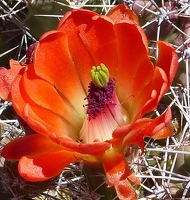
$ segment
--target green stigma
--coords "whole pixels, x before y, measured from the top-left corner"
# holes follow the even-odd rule
[[[108,84],[109,80],[109,71],[107,67],[103,64],[101,62],[100,66],[93,66],[91,71],[91,75],[92,81],[96,87],[102,88],[106,86]]]

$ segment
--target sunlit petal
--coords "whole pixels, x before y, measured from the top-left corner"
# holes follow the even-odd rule
[[[58,151],[51,151],[40,154],[33,155],[29,156],[25,156],[20,159],[18,166],[18,170],[21,176],[25,179],[32,182],[43,181],[51,178],[60,174],[64,167],[65,167],[76,160],[80,158],[78,153],[75,155],[74,153],[61,150],[60,151],[56,150]]]
[[[104,159],[103,164],[109,184],[110,188],[113,184],[114,185],[119,199],[124,200],[133,200],[137,199],[137,194],[136,194],[134,189],[131,185],[127,179],[127,177],[130,177],[131,173],[131,172],[126,161],[126,159],[122,153],[116,152],[117,153],[113,154],[109,157],[109,156]],[[138,178],[134,179],[133,179],[136,184],[140,184],[140,182]]]
[[[40,39],[38,47],[35,54],[34,66],[34,70],[37,75],[43,79],[47,81],[58,90],[62,96],[69,103],[75,108],[78,113],[83,114],[83,107],[85,94],[79,79],[78,73],[76,69],[74,61],[70,53],[71,53],[68,46],[68,39],[63,32],[54,31],[47,34]],[[82,72],[85,73],[85,71]]]
[[[40,109],[42,109],[46,110],[50,112],[54,111],[55,114],[61,118],[76,127],[81,126],[83,118],[83,112],[79,115],[75,109],[70,103],[67,99],[64,98],[60,92],[56,89],[54,85],[52,85],[46,80],[44,80],[38,77],[34,72],[32,67],[29,67],[29,68],[25,74],[23,75],[21,83],[23,86],[23,88],[28,97],[28,103],[29,103]],[[82,104],[80,108],[83,108]],[[56,102],[57,103],[52,103],[52,102]]]

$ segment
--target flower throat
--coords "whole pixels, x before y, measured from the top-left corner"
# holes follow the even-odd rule
[[[112,98],[114,93],[115,88],[115,84],[114,79],[110,78],[106,86],[102,87],[96,87],[92,80],[90,84],[89,85],[88,94],[86,98],[85,98],[88,102],[88,104],[86,104],[87,109],[86,112],[88,114],[89,120],[91,119],[95,119],[96,115],[102,112],[106,106],[107,105],[115,105],[115,103]]]
[[[103,64],[99,64],[101,65],[96,67],[94,66],[92,67],[91,74],[92,81],[90,83],[88,87],[88,94],[86,98],[85,99],[88,103],[85,105],[87,109],[86,108],[86,112],[88,115],[88,119],[95,119],[95,118],[99,112],[100,114],[104,109],[106,105],[113,105],[115,104],[112,99],[115,88],[115,86],[114,79],[110,78],[109,77],[109,72],[105,65]]]
[[[88,94],[86,98],[87,102],[86,106],[86,116],[82,127],[80,133],[80,140],[84,143],[91,143],[97,141],[106,141],[111,139],[113,131],[117,128],[127,123],[128,119],[128,116],[126,112],[122,107],[119,101],[115,92],[115,82],[114,78],[110,78],[108,70],[103,63],[99,66],[92,68],[91,73],[92,80],[88,87]]]

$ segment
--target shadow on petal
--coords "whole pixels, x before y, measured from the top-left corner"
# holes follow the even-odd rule
[[[18,160],[22,157],[28,155],[33,155],[38,154],[49,151],[56,150],[62,150],[62,148],[51,140],[49,137],[44,136],[40,134],[33,134],[31,135],[15,139],[8,143],[3,149],[1,154],[4,158],[12,160]]]

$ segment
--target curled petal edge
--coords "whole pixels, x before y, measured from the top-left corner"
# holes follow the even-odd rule
[[[93,156],[100,157],[104,154],[106,150],[110,148],[111,144],[108,142],[95,142],[88,144],[84,144],[79,142],[81,141],[76,142],[74,141],[70,138],[62,137],[58,137],[54,134],[52,133],[50,137],[51,137],[51,139],[59,145],[63,147],[63,149],[68,150],[66,151],[76,152],[87,155],[88,154]]]
[[[144,149],[144,144],[143,139],[144,137],[148,137],[156,139],[162,139],[172,135],[173,133],[173,128],[171,124],[172,115],[170,107],[168,107],[168,109],[161,115],[153,119],[146,118],[140,119],[129,125],[121,127],[117,129],[113,132],[113,144],[114,148],[115,148],[119,147],[122,143],[123,146],[130,144],[138,145],[142,150],[143,153]]]
[[[162,41],[158,41],[157,43],[159,52],[158,55],[158,57],[156,65],[157,66],[161,68],[165,71],[168,81],[167,89],[169,89],[169,88],[172,83],[175,76],[176,72],[178,68],[178,56],[174,49],[171,45],[167,43]]]

